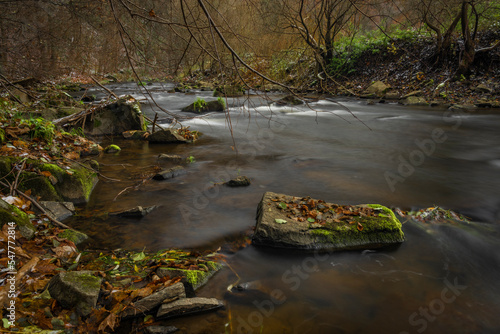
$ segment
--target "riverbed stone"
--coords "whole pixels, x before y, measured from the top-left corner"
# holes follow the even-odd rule
[[[170,303],[162,304],[159,309],[157,315],[158,318],[167,318],[181,316],[189,314],[204,312],[210,310],[214,310],[223,307],[225,303],[215,298],[194,297],[196,298],[188,298],[180,299],[176,301]]]
[[[56,164],[48,163],[44,163],[38,160],[28,159],[25,163],[31,167],[31,171],[25,171],[20,174],[18,181],[18,186],[19,190],[24,191],[31,190],[32,196],[39,196],[41,201],[54,201],[71,202],[75,204],[80,204],[88,202],[91,193],[98,181],[98,176],[96,172],[90,168],[86,168],[80,163],[75,163],[69,166],[60,166]],[[0,176],[8,175],[6,180],[10,182],[14,181],[14,173],[9,173],[13,166],[22,159],[18,157],[0,157]]]
[[[234,179],[232,179],[224,183],[224,185],[231,187],[240,187],[249,186],[250,184],[251,183],[249,178],[245,176],[239,176]]]
[[[110,212],[109,215],[111,216],[115,216],[131,218],[141,218],[152,212],[158,206],[152,206],[146,207],[138,206],[131,209],[114,212]]]
[[[156,274],[161,278],[163,278],[167,276],[171,278],[178,277],[185,277],[187,285],[188,292],[194,291],[196,290],[208,282],[209,279],[219,271],[223,266],[217,262],[209,261],[204,264],[208,267],[204,270],[195,270],[183,269],[168,267],[161,267],[156,270]]]
[[[127,95],[120,98],[108,104],[98,107],[90,112],[86,110],[54,121],[55,125],[64,126],[67,131],[74,128],[80,128],[84,129],[86,135],[96,136],[109,135],[119,135],[126,131],[133,130],[147,130],[142,112],[140,108],[140,103],[131,96]]]
[[[195,103],[193,103],[181,109],[182,112],[188,112],[200,114],[202,113],[213,112],[223,112],[225,109],[225,105],[223,101],[219,100],[215,100],[213,101],[208,101],[202,106],[198,107],[197,108]]]
[[[165,180],[180,176],[186,174],[186,170],[181,166],[175,166],[173,167],[159,172],[152,178],[155,180]]]
[[[85,234],[81,232],[75,230],[69,229],[67,229],[57,235],[59,238],[63,238],[71,241],[77,246],[81,245],[89,239],[89,237]]]
[[[74,203],[70,202],[45,201],[42,201],[38,203],[45,209],[47,213],[55,219],[61,221],[70,217],[74,215],[75,211]]]
[[[425,106],[429,105],[425,98],[420,96],[416,96],[412,95],[413,96],[408,96],[399,102],[402,104],[408,106]]]
[[[178,133],[176,129],[170,128],[168,129],[167,129],[156,131],[147,137],[147,140],[152,143],[184,143],[188,142],[188,140]]]
[[[381,81],[374,81],[363,93],[363,95],[367,97],[382,97],[385,93],[390,87]]]
[[[168,162],[179,163],[183,161],[183,159],[181,156],[172,154],[159,154],[157,159],[161,162]]]
[[[400,97],[400,93],[398,91],[394,90],[390,90],[385,93],[384,98],[388,100],[398,100]]]
[[[161,304],[167,301],[171,301],[179,299],[186,298],[186,294],[184,286],[181,282],[179,282],[167,287],[166,287],[161,290],[139,300],[133,303],[133,306],[126,309],[122,312],[121,317],[140,316],[146,313],[151,311],[157,307]]]
[[[392,211],[387,207],[376,204],[370,204],[350,206],[342,206],[313,199],[297,197],[270,192],[266,192],[259,204],[256,228],[251,242],[256,245],[303,250],[342,250],[375,248],[401,244],[404,240],[404,235],[401,228],[401,224]]]
[[[79,315],[85,316],[90,315],[92,308],[96,307],[101,285],[102,279],[95,276],[89,271],[76,271],[72,272],[62,272],[53,277],[48,284],[48,290],[52,298],[56,299],[64,308],[69,309],[75,308]]]
[[[108,145],[104,150],[105,154],[106,153],[112,154],[117,153],[121,151],[121,149],[118,145],[112,144],[110,145]]]
[[[149,133],[148,131],[136,130],[130,130],[122,133],[122,135],[125,139],[142,140],[147,139],[148,135],[149,137]]]

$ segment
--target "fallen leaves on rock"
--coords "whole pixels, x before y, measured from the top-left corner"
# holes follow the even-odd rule
[[[276,203],[276,208],[280,210],[288,218],[292,221],[298,222],[313,223],[317,226],[323,226],[329,224],[346,224],[354,223],[353,219],[360,217],[378,216],[377,212],[373,209],[369,207],[346,205],[329,204],[322,200],[315,200],[308,197],[294,197],[291,201],[284,198],[274,198],[270,200]],[[357,221],[357,230],[363,231],[363,225]],[[287,220],[280,219],[276,219],[276,223],[283,223]]]

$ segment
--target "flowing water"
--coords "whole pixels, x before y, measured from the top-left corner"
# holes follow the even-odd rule
[[[307,105],[292,107],[271,104],[279,95],[253,96],[228,100],[230,114],[216,113],[181,122],[204,135],[194,144],[166,145],[104,137],[102,145],[114,142],[123,148],[119,155],[105,155],[99,158],[102,174],[122,182],[99,181],[88,204],[79,213],[92,219],[74,218],[67,223],[93,236],[95,247],[145,249],[152,251],[173,247],[200,249],[215,249],[244,236],[254,226],[257,204],[265,191],[312,197],[340,204],[376,203],[404,209],[418,209],[436,205],[457,211],[473,219],[474,223],[428,224],[402,219],[406,240],[398,249],[342,252],[327,254],[303,254],[249,246],[226,256],[227,266],[199,291],[199,295],[225,299],[226,310],[212,314],[185,318],[170,322],[190,333],[494,333],[500,328],[500,251],[500,114],[483,111],[468,113],[429,108],[413,108],[392,104],[366,105],[366,101],[348,100],[339,104],[329,100],[313,100]],[[156,164],[160,152],[194,157],[195,161],[187,166],[187,174],[167,181],[148,181],[131,190]],[[198,97],[212,99],[210,91],[187,94],[166,92],[172,84],[148,86],[160,106],[175,114]],[[99,218],[100,213],[127,209],[137,206],[161,206],[143,219]],[[251,187],[231,188],[216,184],[243,174],[252,180]],[[230,294],[225,288],[239,280],[250,284],[248,290]],[[109,88],[141,98],[135,86],[124,84]],[[142,110],[152,118],[157,107],[149,103]],[[168,116],[159,111],[160,119]]]

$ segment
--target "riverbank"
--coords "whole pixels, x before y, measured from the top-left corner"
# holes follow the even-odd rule
[[[55,101],[45,99],[32,103],[17,103],[6,99],[1,101],[0,118],[0,242],[4,251],[0,253],[0,278],[3,288],[0,294],[0,303],[3,307],[3,326],[5,330],[27,333],[50,331],[54,333],[103,333],[118,330],[122,327],[148,333],[148,327],[172,331],[176,328],[161,326],[159,319],[217,309],[224,305],[214,298],[197,298],[195,291],[222,267],[221,255],[214,251],[195,252],[176,249],[165,249],[154,252],[150,250],[95,249],[89,246],[89,237],[60,222],[75,214],[75,204],[85,204],[99,179],[111,181],[99,171],[99,164],[91,158],[103,153],[103,149],[98,144],[84,135],[82,127],[68,133],[40,116],[47,113],[46,109],[41,110],[40,106]],[[101,212],[103,217],[114,213]]]

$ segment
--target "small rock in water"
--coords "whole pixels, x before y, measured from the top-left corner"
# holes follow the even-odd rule
[[[244,176],[238,176],[237,178],[227,181],[227,182],[223,184],[230,187],[236,187],[249,186],[250,184],[250,180],[248,177]]]
[[[170,162],[179,163],[183,161],[183,159],[182,157],[178,155],[166,154],[160,154],[158,157],[158,161],[166,162]]]
[[[137,218],[141,218],[153,211],[156,207],[157,206],[151,206],[147,207],[137,206],[137,207],[127,210],[116,212],[112,212],[108,215],[124,217]]]
[[[118,146],[113,144],[108,146],[104,149],[105,154],[106,153],[116,153],[121,151],[121,148]]]
[[[181,166],[176,166],[162,171],[156,174],[153,178],[155,180],[165,180],[173,178],[182,175],[186,173],[185,169]]]

